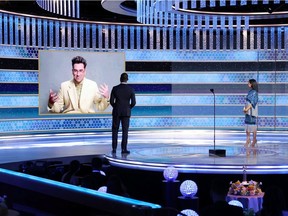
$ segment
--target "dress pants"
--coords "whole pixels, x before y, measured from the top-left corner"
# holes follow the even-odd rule
[[[130,116],[113,116],[112,131],[112,149],[115,150],[117,149],[118,137],[118,133],[120,124],[121,122],[122,130],[122,138],[121,147],[122,151],[126,151],[127,149],[128,136],[128,132],[130,121]]]

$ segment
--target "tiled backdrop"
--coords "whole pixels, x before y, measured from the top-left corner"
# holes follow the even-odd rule
[[[221,38],[222,42],[226,40],[233,40],[237,47],[213,46],[213,40],[209,42],[212,46],[197,46],[195,42],[206,43],[200,38],[193,38],[193,46],[183,40],[174,43],[181,34],[167,35],[167,41],[159,43],[158,28],[153,29],[139,26],[120,26],[91,23],[91,25],[78,23],[32,18],[0,13],[0,70],[0,133],[4,134],[19,133],[33,133],[110,130],[111,126],[111,114],[81,115],[38,115],[38,50],[62,50],[98,52],[124,52],[126,59],[126,71],[130,74],[129,82],[136,90],[137,104],[132,114],[131,129],[159,129],[182,128],[197,129],[201,128],[212,129],[214,125],[214,95],[209,91],[212,87],[215,92],[216,114],[216,129],[230,129],[243,130],[243,115],[242,110],[245,96],[248,90],[247,83],[248,79],[255,78],[259,83],[259,112],[258,125],[260,130],[287,130],[288,122],[288,77],[287,56],[285,39],[288,34],[287,29],[270,28],[273,36],[265,31],[263,37],[247,38],[249,39],[232,37]],[[155,35],[151,38],[142,32],[154,31]],[[276,44],[263,44],[268,39]],[[254,35],[262,31],[252,29]],[[246,43],[254,46],[241,46]],[[102,30],[109,29],[108,33]],[[129,35],[130,41],[125,37]]]

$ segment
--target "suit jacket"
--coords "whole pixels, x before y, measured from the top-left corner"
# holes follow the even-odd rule
[[[107,177],[104,175],[100,173],[100,171],[98,172],[94,172],[87,176],[83,178],[81,182],[82,182],[81,186],[83,187],[92,189],[97,190],[102,186],[105,186],[107,183]]]
[[[115,116],[125,116],[130,117],[131,115],[131,109],[136,105],[136,101],[134,89],[130,86],[127,84],[121,83],[120,85],[114,86],[111,92],[110,101],[110,103],[113,108],[112,115]]]
[[[102,98],[98,88],[97,83],[84,77],[80,98],[79,107],[78,109],[78,100],[77,91],[73,79],[62,83],[60,90],[58,93],[58,101],[56,101],[50,111],[57,113],[94,113],[96,112],[95,108],[100,111],[104,110],[110,105],[106,98]]]

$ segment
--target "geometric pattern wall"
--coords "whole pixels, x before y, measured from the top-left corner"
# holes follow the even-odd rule
[[[248,90],[247,83],[248,79],[255,78],[259,83],[259,111],[258,126],[260,130],[288,130],[288,67],[287,63],[288,57],[285,47],[286,30],[273,29],[273,37],[269,33],[269,45],[265,45],[265,30],[261,42],[250,38],[248,47],[243,42],[244,38],[230,37],[220,39],[227,40],[242,40],[241,45],[233,47],[222,47],[212,43],[208,46],[198,46],[197,41],[202,43],[201,38],[193,37],[193,46],[183,46],[184,40],[180,43],[161,42],[157,45],[158,35],[158,29],[136,26],[113,26],[93,23],[89,26],[80,23],[76,25],[71,22],[61,22],[8,15],[0,12],[0,21],[4,24],[0,26],[0,84],[0,130],[2,134],[20,133],[65,132],[70,131],[111,130],[111,114],[65,115],[38,115],[38,50],[74,50],[94,52],[124,52],[126,60],[126,70],[129,74],[129,83],[136,89],[137,104],[132,114],[131,123],[131,129],[172,128],[213,128],[213,113],[214,97],[210,91],[211,87],[215,90],[216,108],[216,128],[221,129],[243,129],[243,115],[242,110],[245,96]],[[82,41],[81,36],[75,33],[75,28],[79,28],[79,32],[95,31],[96,35]],[[139,28],[142,32],[149,31],[154,33],[154,37],[138,35]],[[120,37],[132,39],[128,41],[119,41]],[[14,26],[19,26],[20,30],[14,32]],[[260,31],[253,29],[255,36]],[[104,29],[109,27],[109,33]],[[273,40],[278,42],[273,45]],[[113,33],[118,36],[114,38]],[[52,30],[49,26],[54,26]]]
[[[259,118],[258,125],[261,130],[287,130],[288,109],[287,105],[288,97],[287,91],[288,75],[285,62],[262,61],[240,62],[230,60],[233,64],[221,61],[190,61],[181,62],[165,61],[165,54],[177,56],[177,52],[162,51],[162,55],[153,61],[144,59],[140,61],[137,59],[133,61],[133,55],[138,56],[140,51],[126,51],[126,69],[130,75],[129,83],[135,88],[137,97],[137,105],[133,111],[133,117],[131,121],[131,128],[137,129],[166,128],[213,128],[213,111],[214,99],[209,90],[214,87],[216,97],[216,128],[221,129],[243,129],[243,118],[242,109],[247,91],[247,79],[256,78],[259,82],[260,87],[259,102]],[[69,117],[65,115],[47,116],[38,114],[38,73],[36,69],[39,62],[37,58],[25,65],[26,59],[17,56],[17,60],[10,58],[4,60],[16,62],[13,66],[17,68],[17,62],[28,69],[26,70],[4,69],[0,70],[1,93],[0,98],[0,111],[1,117],[0,126],[2,133],[26,133],[54,131],[63,132],[68,131],[111,130],[111,115],[81,115]],[[212,55],[206,58],[213,59]],[[29,71],[29,66],[33,69]],[[273,70],[276,66],[277,71]]]

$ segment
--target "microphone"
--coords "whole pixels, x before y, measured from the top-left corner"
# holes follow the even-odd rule
[[[210,89],[211,92],[214,93],[214,89]]]

